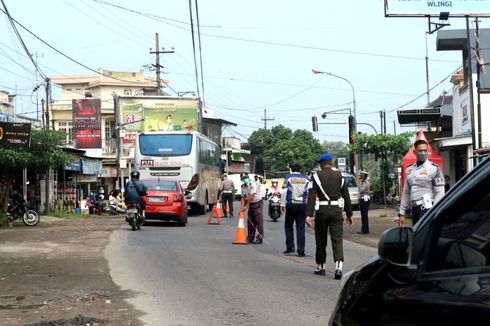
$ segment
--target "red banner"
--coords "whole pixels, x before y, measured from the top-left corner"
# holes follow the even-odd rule
[[[94,148],[101,148],[102,143],[101,134],[101,99],[73,99],[72,103],[73,121],[72,134],[75,148],[85,149]]]

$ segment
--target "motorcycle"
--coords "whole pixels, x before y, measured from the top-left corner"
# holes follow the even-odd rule
[[[277,219],[280,218],[281,213],[280,212],[280,202],[281,194],[276,192],[277,193],[270,194],[269,197],[269,214],[273,222],[277,222]]]
[[[140,212],[140,210],[139,205],[135,202],[129,202],[127,203],[126,216],[126,221],[128,222],[134,232],[137,228],[139,230],[145,221],[144,215]]]
[[[8,206],[6,216],[8,224],[12,224],[16,220],[22,220],[25,225],[30,226],[34,226],[38,223],[40,219],[38,214],[36,211],[29,209],[29,205],[24,199],[20,192],[13,192],[8,201]]]
[[[108,206],[104,208],[104,212],[108,214],[109,215],[119,215],[127,213],[125,212],[127,211],[123,209],[117,205],[113,204],[109,204]]]

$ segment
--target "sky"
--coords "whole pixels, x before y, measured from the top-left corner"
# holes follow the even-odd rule
[[[401,128],[396,121],[396,109],[421,109],[427,104],[426,89],[426,43],[429,61],[430,99],[434,100],[445,91],[451,92],[452,86],[448,77],[461,65],[461,52],[436,51],[436,34],[427,35],[428,23],[426,18],[385,18],[382,0],[305,1],[277,0],[251,0],[247,1],[207,0],[198,2],[204,90],[199,90],[205,106],[211,108],[221,117],[239,125],[225,128],[224,136],[233,136],[245,141],[253,131],[263,127],[267,116],[267,129],[280,124],[288,128],[312,130],[311,116],[318,115],[319,131],[313,135],[321,141],[347,141],[347,115],[331,113],[323,120],[322,113],[337,110],[350,111],[354,97],[359,131],[371,134],[380,131],[380,110],[386,110],[387,132],[392,134],[414,130],[406,127]],[[44,1],[2,0],[13,18],[50,45],[83,65],[73,62],[42,43],[21,27],[17,27],[27,48],[47,76],[91,75],[95,73],[85,68],[119,71],[137,71],[155,62],[155,55],[149,52],[155,49],[155,33],[159,33],[160,47],[175,53],[161,55],[160,64],[164,66],[162,78],[168,81],[171,88],[167,92],[197,91],[189,9],[189,1],[163,0],[48,0]],[[17,113],[34,116],[37,93],[32,91],[40,79],[17,39],[5,14],[0,11],[0,89],[17,95]],[[451,17],[448,29],[465,28],[465,19]],[[329,72],[342,78],[312,73],[312,69]],[[489,20],[481,19],[480,28],[485,28]],[[155,77],[155,71],[144,70],[147,76]]]

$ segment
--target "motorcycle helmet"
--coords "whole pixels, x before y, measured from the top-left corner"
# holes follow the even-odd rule
[[[274,187],[278,185],[278,180],[276,179],[272,179],[271,182],[272,186],[274,186]]]
[[[130,175],[131,175],[131,180],[139,180],[140,175],[139,171],[132,171]]]

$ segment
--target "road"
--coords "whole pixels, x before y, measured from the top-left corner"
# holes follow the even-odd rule
[[[143,226],[141,231],[132,232],[127,224],[112,233],[109,244],[105,250],[114,282],[125,290],[135,291],[130,303],[145,313],[141,320],[148,325],[326,325],[339,291],[339,281],[334,280],[331,273],[325,277],[312,274],[315,266],[314,253],[315,248],[313,231],[308,229],[306,239],[306,257],[286,256],[282,254],[285,244],[283,217],[276,224],[265,218],[265,242],[261,245],[233,245],[238,219],[222,219],[221,225],[207,225],[207,216],[190,216],[186,227],[179,227],[168,223]],[[376,253],[375,249],[344,241],[344,272],[354,268]],[[334,272],[329,243],[327,262],[327,271]]]

